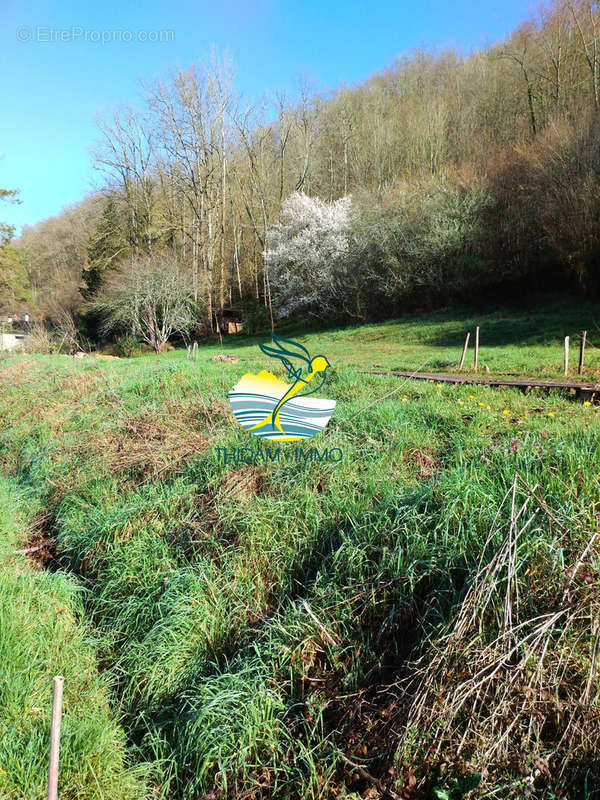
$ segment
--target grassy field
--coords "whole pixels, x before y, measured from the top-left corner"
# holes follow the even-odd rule
[[[456,367],[465,331],[481,324],[481,361],[495,374],[560,375],[564,334],[590,333],[585,380],[600,379],[599,306],[578,305],[471,318],[445,314],[296,336],[313,354],[325,353],[333,365],[322,395],[338,401],[333,421],[307,447],[342,450],[341,461],[286,459],[294,446],[282,444],[280,461],[224,462],[217,448],[256,448],[258,441],[238,427],[228,407],[227,392],[245,372],[269,368],[253,340],[232,336],[222,346],[237,362],[214,361],[221,345],[202,347],[195,362],[179,350],[158,358],[118,359],[23,356],[0,361],[0,501],[7,510],[0,555],[2,644],[0,723],[9,732],[0,743],[0,798],[41,798],[51,674],[67,676],[66,753],[59,789],[62,797],[234,798],[418,797],[599,797],[600,708],[598,596],[600,485],[600,433],[597,407],[574,401],[567,395],[412,382],[358,372],[363,368],[448,369]],[[14,550],[29,544],[40,549],[15,558]],[[37,764],[34,775],[17,764]]]
[[[316,334],[293,331],[289,334],[296,340],[325,351],[336,367],[374,368],[378,369],[453,372],[458,368],[466,333],[471,332],[470,350],[465,363],[465,372],[472,367],[475,326],[480,326],[480,371],[485,372],[486,365],[495,376],[523,376],[545,378],[563,378],[564,337],[569,334],[571,342],[571,377],[576,377],[581,330],[587,330],[584,380],[600,380],[600,324],[597,304],[580,303],[576,306],[557,299],[535,311],[517,312],[508,310],[486,315],[461,314],[454,311],[428,315],[410,316],[398,321],[323,331]],[[260,339],[237,336],[224,339],[224,349],[242,358],[257,359],[257,366],[261,355],[255,346]],[[210,348],[203,348],[203,353],[213,355],[221,352],[220,344]],[[181,353],[169,356],[179,358]]]

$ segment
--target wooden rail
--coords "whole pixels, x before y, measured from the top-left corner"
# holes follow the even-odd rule
[[[473,384],[494,387],[504,386],[521,388],[526,391],[532,388],[541,388],[549,390],[556,389],[571,390],[583,399],[594,399],[595,395],[600,395],[600,383],[583,383],[574,381],[540,380],[534,378],[512,379],[459,375],[452,375],[445,373],[420,373],[397,371],[371,370],[358,370],[362,373],[368,374],[391,375],[397,377],[410,378],[414,379],[456,384]]]

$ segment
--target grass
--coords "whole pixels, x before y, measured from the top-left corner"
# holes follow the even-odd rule
[[[49,540],[54,571],[25,571],[30,579],[74,587],[68,599],[80,631],[93,631],[90,669],[100,665],[113,725],[121,726],[145,779],[131,778],[146,796],[163,798],[393,796],[400,797],[459,796],[469,776],[482,774],[473,796],[593,797],[599,790],[597,637],[597,515],[600,509],[600,439],[596,407],[574,402],[566,395],[412,382],[358,372],[365,367],[451,369],[459,359],[464,330],[481,324],[482,360],[495,372],[556,377],[562,360],[562,337],[587,328],[592,345],[596,306],[489,315],[478,320],[439,314],[392,323],[301,335],[311,353],[325,352],[333,366],[325,393],[339,404],[328,428],[310,445],[343,450],[342,462],[223,463],[216,450],[256,446],[229,413],[225,394],[244,372],[265,368],[255,341],[233,336],[223,346],[238,362],[214,362],[220,346],[201,347],[197,362],[178,350],[166,357],[112,360],[33,356],[11,359],[1,368],[0,469]],[[563,608],[565,615],[531,647],[539,616]],[[600,363],[590,345],[585,379],[600,376]],[[521,532],[516,515],[526,502],[536,518]],[[48,630],[33,628],[41,653],[51,645]],[[491,745],[508,730],[511,719],[516,727],[501,748]],[[97,706],[92,689],[79,691],[82,702]],[[126,758],[116,785],[130,777]],[[89,778],[80,777],[80,796],[89,790]],[[103,787],[96,796],[119,796]],[[91,761],[81,749],[80,765]]]
[[[78,622],[82,612],[81,591],[76,581],[62,572],[54,573],[32,569],[18,550],[24,539],[25,521],[17,511],[29,498],[15,495],[3,478],[0,482],[0,794],[2,798],[38,798],[45,794],[49,740],[49,724],[53,675],[63,674],[66,679],[64,702],[65,718],[62,734],[61,765],[61,797],[94,800],[110,796],[116,798],[144,797],[145,792],[144,773],[149,772],[142,763],[133,769],[124,734],[110,710],[108,685],[97,671],[96,646],[92,632]]]
[[[471,370],[475,327],[480,325],[480,372],[486,365],[494,376],[525,376],[542,378],[563,378],[564,336],[570,335],[571,377],[576,376],[581,330],[587,330],[584,380],[598,380],[600,376],[600,323],[597,303],[581,301],[577,304],[565,303],[562,297],[525,312],[507,309],[485,314],[451,311],[405,317],[396,321],[321,331],[315,334],[294,332],[284,334],[306,344],[316,343],[337,367],[378,368],[402,371],[411,370],[453,372],[458,368],[466,333],[471,332],[470,348],[465,364],[466,373]],[[225,350],[242,358],[256,360],[260,355],[256,349],[257,339],[237,335],[224,340]],[[216,354],[220,352],[219,344],[202,350],[202,354]],[[180,351],[168,353],[167,358],[179,359],[184,354]]]

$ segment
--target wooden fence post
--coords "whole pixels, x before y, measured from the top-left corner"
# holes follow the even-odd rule
[[[569,360],[569,336],[565,336],[564,345],[564,376],[568,376]]]
[[[57,794],[59,761],[60,734],[62,711],[62,702],[64,679],[62,676],[55,676],[53,684],[53,698],[50,741],[50,750],[47,800],[57,800]]]
[[[191,345],[188,344],[187,347],[187,356],[186,356],[188,360],[191,358]]]
[[[479,343],[479,333],[480,329],[477,325],[475,333],[475,342],[474,365],[474,371],[478,370]]]
[[[581,375],[583,374],[585,345],[586,343],[587,331],[583,330],[580,341],[580,350],[579,357],[578,374]]]
[[[470,337],[470,332],[467,332],[463,348],[462,354],[459,365],[458,369],[462,371],[463,367],[467,351]]]

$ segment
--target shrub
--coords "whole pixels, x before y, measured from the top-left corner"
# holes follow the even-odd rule
[[[368,192],[357,197],[351,209],[349,197],[330,204],[297,193],[288,198],[279,224],[270,232],[265,260],[270,275],[274,304],[280,316],[315,317],[322,319],[379,319],[395,315],[408,306],[426,307],[462,296],[487,279],[482,257],[482,245],[485,240],[484,212],[491,202],[487,188],[481,183],[466,189],[447,180],[430,178],[419,183],[400,183],[381,198]]]
[[[24,348],[25,352],[32,353],[48,354],[58,352],[59,345],[55,337],[50,330],[40,323],[36,323],[30,329],[25,339]]]
[[[158,354],[174,334],[184,335],[193,329],[198,319],[199,308],[193,297],[192,281],[186,269],[170,251],[156,251],[150,255],[141,256],[122,266],[111,278],[106,288],[90,306],[102,317],[101,332],[126,332],[131,336],[138,337],[147,344]]]
[[[114,352],[116,356],[128,358],[137,356],[142,353],[142,346],[136,337],[130,335],[119,337],[114,344]]]
[[[481,279],[483,268],[480,247],[485,237],[481,214],[490,202],[485,186],[477,186],[466,191],[445,181],[431,179],[416,186],[407,184],[398,186],[380,201],[367,194],[360,199],[353,215],[349,264],[346,270],[348,293],[353,296],[346,301],[356,317],[382,318],[387,315],[396,315],[408,305],[428,307],[436,301],[446,302],[472,288],[474,283]]]
[[[269,308],[254,298],[250,298],[238,303],[242,312],[243,326],[243,332],[249,335],[255,335],[270,330],[271,324]]]
[[[347,231],[350,217],[350,196],[331,203],[299,193],[294,193],[285,201],[279,223],[269,231],[264,256],[275,307],[280,316],[305,315],[322,318],[337,311],[343,303],[345,292],[344,283],[339,281],[338,272],[343,271],[348,247]]]

